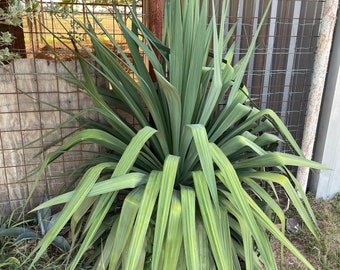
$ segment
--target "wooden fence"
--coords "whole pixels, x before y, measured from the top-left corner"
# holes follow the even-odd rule
[[[0,68],[0,90],[1,94],[0,105],[0,213],[6,213],[21,206],[31,190],[36,178],[25,179],[25,175],[38,165],[45,155],[39,153],[43,147],[49,144],[59,136],[64,136],[71,133],[77,126],[77,122],[72,122],[63,127],[57,132],[48,137],[39,139],[44,134],[52,130],[58,125],[70,117],[69,115],[48,105],[51,104],[75,112],[91,105],[90,99],[82,92],[59,77],[68,74],[64,67],[58,62],[42,59],[19,59],[7,66]],[[84,150],[99,151],[93,144],[83,144],[80,148],[76,148],[70,153],[66,154],[63,158],[59,158],[56,163],[48,168],[38,185],[30,206],[39,202],[44,194],[52,196],[58,193],[70,180],[63,174],[77,165],[80,161],[89,157]],[[75,61],[65,63],[76,75],[80,69]],[[28,147],[23,147],[37,139],[37,141]],[[93,119],[99,118],[96,114],[92,114]]]

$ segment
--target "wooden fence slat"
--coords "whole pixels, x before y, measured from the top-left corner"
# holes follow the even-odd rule
[[[44,147],[60,136],[65,135],[74,130],[78,126],[75,121],[69,124],[59,132],[23,149],[23,146],[31,142],[63,121],[67,119],[67,115],[37,101],[39,100],[74,111],[74,112],[91,105],[90,99],[76,88],[58,77],[58,75],[66,76],[67,72],[60,63],[43,59],[21,59],[13,61],[9,66],[0,67],[0,88],[1,92],[0,107],[0,214],[8,214],[10,210],[22,206],[34,179],[22,180],[29,171],[42,161],[43,155],[34,156]],[[61,188],[65,186],[67,178],[59,176],[85,158],[89,158],[88,154],[81,154],[75,152],[62,158],[46,170],[46,174],[38,186],[34,197],[30,206],[37,204],[41,199],[44,193],[51,196],[57,194]],[[75,60],[65,64],[76,73],[79,69]],[[84,149],[98,149],[84,145]],[[33,97],[33,99],[17,90],[18,89]]]

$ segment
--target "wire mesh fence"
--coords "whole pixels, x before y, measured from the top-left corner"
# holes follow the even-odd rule
[[[50,136],[44,138],[40,136],[52,131],[57,125],[70,118],[69,114],[50,106],[51,105],[66,109],[72,114],[92,105],[90,99],[78,89],[56,76],[62,76],[68,73],[59,62],[51,62],[41,59],[23,59],[15,61],[10,65],[0,69],[1,74],[0,79],[1,96],[0,103],[0,124],[1,128],[0,137],[1,154],[0,159],[0,202],[1,212],[5,212],[9,209],[14,209],[20,206],[28,195],[29,191],[35,184],[36,178],[24,178],[27,174],[42,162],[45,154],[40,153],[42,149],[60,137],[64,137],[73,132],[78,126],[78,122],[72,121]],[[63,174],[76,166],[81,161],[91,157],[90,151],[99,151],[94,144],[83,144],[56,161],[56,163],[48,168],[42,180],[38,185],[36,194],[31,203],[36,204],[45,192],[49,197],[56,195],[66,184],[70,179]],[[75,62],[70,62],[66,65],[76,76],[80,69]],[[96,114],[87,115],[97,121],[100,121]],[[56,143],[51,149],[52,150],[61,145]],[[98,78],[96,83],[100,83]]]
[[[28,18],[23,23],[23,28],[25,39],[25,50],[28,57],[40,58],[47,59],[54,58],[54,55],[50,53],[51,48],[62,60],[66,61],[74,59],[74,55],[70,54],[66,47],[72,46],[71,39],[81,40],[83,45],[90,48],[91,44],[90,39],[86,34],[77,24],[74,19],[86,25],[89,21],[94,26],[94,30],[99,37],[110,46],[110,42],[106,37],[103,31],[95,22],[96,19],[104,26],[106,30],[114,38],[116,42],[124,48],[125,41],[122,32],[117,23],[113,18],[113,14],[118,10],[123,16],[123,20],[130,26],[130,21],[127,16],[130,11],[129,2],[132,6],[132,1],[99,1],[53,1],[39,0],[41,10],[33,18]],[[142,1],[135,1],[135,7],[142,18],[143,15],[143,5]],[[88,16],[88,12],[94,13],[95,17]]]
[[[40,100],[76,112],[90,105],[88,98],[77,89],[66,83],[60,76],[66,73],[62,65],[54,60],[55,56],[49,52],[49,45],[58,55],[76,74],[80,73],[79,67],[61,43],[48,32],[45,26],[55,34],[66,44],[71,43],[68,39],[71,33],[86,43],[88,38],[69,21],[67,28],[61,26],[56,17],[52,15],[51,2],[58,8],[67,7],[77,11],[79,18],[86,22],[86,8],[94,11],[117,41],[124,46],[120,30],[113,20],[111,6],[105,3],[101,6],[94,2],[87,6],[77,3],[41,1],[42,12],[36,16],[36,20],[25,22],[23,28],[25,39],[25,52],[28,59],[22,59],[0,69],[0,213],[7,213],[23,204],[35,179],[25,180],[24,176],[42,160],[43,155],[34,156],[55,137],[49,137],[37,141],[28,148],[21,148],[26,144],[52,129],[68,116],[64,113],[36,100]],[[260,33],[256,50],[249,64],[244,81],[259,108],[270,108],[277,112],[298,142],[301,143],[307,101],[313,70],[313,65],[323,5],[322,0],[273,0],[269,15]],[[264,12],[267,2],[262,0],[239,0],[230,2],[228,9],[227,29],[237,21],[236,31],[233,37],[236,44],[234,61],[237,62],[246,52],[251,39]],[[90,153],[82,150],[98,151],[94,145],[84,144],[80,149],[76,149],[49,168],[39,185],[32,201],[32,205],[38,203],[43,193],[53,196],[66,186],[69,180],[63,173],[75,166],[82,160],[89,158]],[[138,1],[139,14],[145,19],[153,14],[147,14],[146,5],[152,3]],[[71,133],[78,126],[74,121],[60,130],[59,136]],[[127,7],[115,2],[123,12],[128,13]],[[96,78],[98,83],[104,83],[100,78]],[[20,90],[28,93],[31,97],[20,92]],[[98,35],[102,35],[99,28]]]
[[[259,36],[256,50],[249,64],[247,73],[243,82],[248,86],[251,96],[260,108],[268,108],[273,109],[287,126],[299,144],[301,143],[308,95],[310,87],[319,30],[324,0],[291,0],[285,1],[273,0],[268,17]],[[237,22],[235,39],[236,45],[236,54],[235,61],[239,60],[246,52],[251,38],[254,34],[258,23],[262,16],[266,6],[264,1],[257,0],[253,1],[240,0],[230,2],[230,14],[231,14],[229,23]]]
[[[69,118],[69,114],[57,108],[62,108],[71,113],[76,113],[85,108],[92,106],[90,99],[79,89],[63,80],[62,76],[68,76],[69,72],[78,77],[82,76],[80,66],[75,60],[75,56],[70,53],[66,46],[72,46],[71,38],[81,39],[86,50],[91,50],[90,39],[77,28],[68,14],[72,11],[78,21],[86,23],[86,10],[90,9],[124,50],[125,43],[118,25],[114,22],[112,14],[115,7],[123,14],[123,18],[128,25],[128,6],[117,2],[114,7],[106,2],[100,5],[93,2],[85,4],[58,2],[40,1],[41,11],[35,15],[33,20],[24,21],[22,30],[25,38],[25,54],[28,59],[20,59],[0,68],[0,90],[1,94],[0,105],[0,214],[6,214],[22,205],[35,184],[36,178],[25,178],[25,176],[41,162],[46,155],[41,153],[42,149],[60,137],[65,137],[75,131],[78,127],[78,122],[72,121],[48,137],[40,138]],[[90,158],[100,150],[94,144],[84,144],[65,154],[46,170],[37,186],[29,207],[36,205],[41,199],[44,193],[49,197],[54,196],[67,187],[73,180],[66,174],[77,166],[80,162]],[[106,82],[92,71],[96,83],[107,87]],[[136,1],[137,8],[142,20],[142,2]],[[101,29],[95,28],[95,32],[107,43]],[[98,115],[90,112],[87,116],[99,121]],[[61,145],[55,144],[50,151]],[[134,125],[134,119],[128,120]],[[56,57],[63,62],[55,61]]]

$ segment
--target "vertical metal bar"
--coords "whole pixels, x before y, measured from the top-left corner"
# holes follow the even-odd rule
[[[259,0],[255,0],[254,6],[253,19],[252,37],[254,36],[257,30],[259,17],[259,6],[260,2]],[[247,86],[249,86],[252,84],[254,65],[255,55],[253,54],[250,59],[249,62],[248,67]]]
[[[324,6],[317,49],[314,64],[314,70],[312,78],[312,82],[308,100],[306,116],[303,136],[302,145],[302,151],[307,159],[311,159],[313,152],[316,133],[321,104],[322,97],[325,85],[325,82],[329,60],[330,53],[333,37],[339,0],[325,0]],[[309,168],[305,167],[298,167],[297,178],[301,185],[304,191],[306,191],[308,182],[309,172]]]
[[[267,107],[267,103],[269,88],[270,77],[272,64],[273,56],[274,45],[275,35],[277,17],[278,5],[278,0],[273,0],[271,8],[270,21],[268,42],[266,59],[265,66],[265,71],[263,85],[263,90],[261,102],[261,109],[263,109]]]
[[[292,27],[290,35],[290,40],[286,70],[285,77],[284,90],[282,100],[281,115],[281,119],[284,123],[286,122],[287,112],[288,102],[289,100],[290,86],[292,78],[292,73],[294,65],[295,53],[297,38],[298,31],[300,18],[301,6],[301,0],[296,0],[294,4],[294,11],[292,23]]]
[[[224,26],[224,38],[228,33],[228,32],[230,29],[230,18],[229,20],[230,14],[230,3],[228,0],[227,4],[226,8],[227,8],[225,21]],[[228,48],[225,48],[223,52],[223,57],[227,54]]]
[[[244,0],[239,0],[238,8],[237,13],[237,19],[236,38],[236,42],[235,47],[236,49],[234,57],[234,62],[236,63],[239,61],[241,52],[241,47],[242,29],[242,24],[244,5]]]

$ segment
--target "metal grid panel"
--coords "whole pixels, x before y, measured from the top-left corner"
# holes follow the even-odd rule
[[[27,57],[42,58],[55,58],[50,52],[49,46],[58,53],[62,60],[71,60],[75,57],[66,50],[62,42],[66,43],[68,46],[72,46],[70,36],[82,40],[82,43],[90,48],[91,44],[89,37],[80,29],[77,26],[69,15],[73,14],[76,19],[87,25],[88,18],[93,23],[95,32],[105,42],[109,43],[102,30],[95,24],[95,20],[91,16],[87,17],[87,11],[91,11],[106,29],[114,38],[116,42],[124,47],[125,41],[122,33],[118,25],[113,18],[116,7],[121,13],[124,21],[129,25],[129,20],[127,16],[129,12],[129,8],[125,1],[114,1],[115,5],[110,1],[95,1],[55,1],[39,0],[41,12],[37,13],[33,20],[30,19],[24,20],[23,27]],[[136,8],[142,19],[143,1],[136,1]],[[49,31],[53,32],[55,36],[51,35]],[[61,42],[57,39],[60,38]]]
[[[258,39],[256,51],[250,62],[244,81],[248,88],[252,97],[260,108],[268,108],[273,109],[287,126],[299,144],[301,143],[308,96],[310,87],[317,41],[324,0],[273,0],[269,13],[269,17],[265,23]],[[230,1],[229,14],[229,25],[238,22],[235,35],[236,48],[235,63],[244,56],[250,43],[251,38],[255,33],[257,24],[261,19],[265,10],[267,1],[257,0],[252,1],[244,0]]]
[[[56,125],[69,118],[69,115],[38,101],[39,100],[57,106],[66,108],[71,112],[76,112],[85,107],[90,106],[91,102],[88,97],[73,86],[58,78],[57,74],[62,76],[68,73],[60,63],[39,59],[20,59],[0,69],[0,87],[2,97],[0,103],[0,145],[1,149],[0,162],[0,187],[1,193],[0,200],[1,212],[8,212],[8,202],[12,210],[20,206],[34,184],[35,178],[25,179],[25,175],[38,165],[43,160],[44,154],[35,155],[44,147],[60,136],[65,136],[75,130],[78,126],[77,122],[73,121],[61,128],[57,133],[37,141],[28,147],[22,147],[35,140],[44,134],[54,129]],[[74,149],[72,153],[59,158],[56,163],[48,168],[44,173],[44,180],[39,183],[36,196],[31,203],[36,204],[44,193],[50,196],[56,195],[65,184],[68,178],[61,175],[74,167],[81,161],[89,157],[85,150],[99,151],[96,146],[89,144],[84,144]],[[76,75],[80,69],[74,62],[69,62],[68,66]],[[90,114],[95,120],[99,120],[98,115]],[[16,90],[25,90],[25,94]],[[56,144],[53,149],[60,145]]]
[[[60,129],[57,133],[37,141],[28,147],[22,147],[50,131],[62,122],[69,118],[67,114],[48,106],[44,102],[75,112],[92,105],[90,99],[78,89],[59,78],[69,74],[60,63],[54,60],[54,55],[50,53],[45,41],[55,50],[74,75],[82,76],[80,67],[73,57],[42,25],[46,26],[67,43],[68,32],[72,31],[87,43],[87,37],[77,29],[68,28],[64,30],[59,22],[48,13],[46,2],[40,1],[43,8],[41,13],[37,14],[36,21],[25,23],[23,28],[25,36],[27,59],[16,60],[9,65],[0,68],[0,91],[1,95],[0,104],[0,214],[7,214],[12,210],[22,206],[34,184],[35,178],[25,179],[25,176],[43,160],[44,154],[35,155],[60,136],[65,136],[75,130],[78,126],[77,122],[73,121]],[[59,158],[45,171],[30,203],[29,208],[40,202],[43,193],[50,197],[55,196],[72,182],[70,178],[64,174],[71,170],[81,162],[93,156],[93,152],[99,152],[98,147],[92,144],[83,144]],[[117,41],[124,46],[124,41],[117,25],[113,21],[111,9],[96,6],[94,12]],[[107,84],[93,72],[92,72],[97,84]],[[100,120],[98,114],[89,114],[96,121]],[[127,12],[127,6],[119,6],[120,11]],[[78,17],[84,21],[86,16],[79,13]],[[69,17],[63,21],[70,26]],[[134,119],[129,119],[131,124],[135,125]],[[139,6],[141,17],[142,15],[142,6]],[[84,9],[74,5],[73,8]],[[96,33],[101,34],[98,28]],[[61,145],[57,144],[52,149]],[[21,90],[27,94],[21,93]]]

